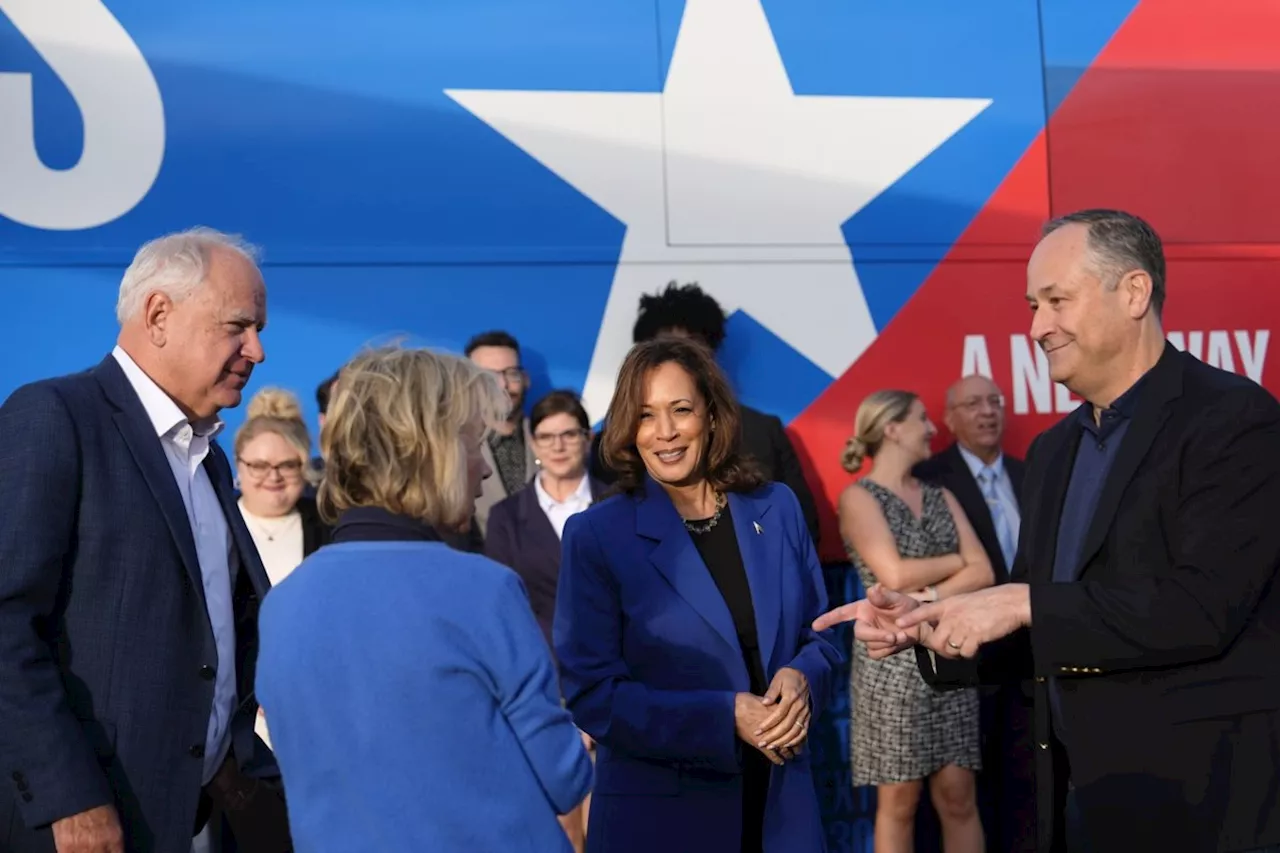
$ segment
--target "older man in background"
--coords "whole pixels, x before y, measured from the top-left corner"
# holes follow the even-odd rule
[[[1008,582],[1021,522],[1019,506],[1023,473],[1023,461],[1006,453],[1002,445],[1005,422],[1005,396],[993,380],[979,374],[961,378],[947,390],[943,422],[955,440],[948,447],[915,467],[914,474],[923,481],[943,486],[954,494],[974,528],[992,566],[996,584]],[[981,693],[981,733],[983,769],[979,777],[979,800],[988,853],[1022,853],[1036,849],[1036,832],[1033,739],[1031,730],[1032,684],[1028,681],[983,686]]]

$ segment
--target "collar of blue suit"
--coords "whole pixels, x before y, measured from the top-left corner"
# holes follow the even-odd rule
[[[730,492],[727,496],[732,521],[752,596],[762,661],[769,674],[781,616],[784,578],[800,579],[806,567],[794,565],[795,556],[786,550],[785,517],[771,512],[773,501],[759,494]],[[646,475],[643,491],[631,497],[636,503],[636,531],[640,536],[656,542],[648,557],[682,597],[711,624],[729,646],[740,654],[736,629],[724,600],[673,503],[661,485]],[[743,669],[740,676],[747,680],[747,671]]]
[[[355,507],[342,512],[334,529],[332,539],[334,543],[361,541],[444,541],[434,528],[424,522],[377,507]]]

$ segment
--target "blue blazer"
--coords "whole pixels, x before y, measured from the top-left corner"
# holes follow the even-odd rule
[[[735,693],[748,692],[750,683],[730,612],[670,500],[660,486],[647,479],[643,495],[614,497],[570,518],[565,528],[554,635],[566,700],[578,726],[598,741],[597,772],[587,850],[613,853],[736,851],[740,848],[742,791],[742,745],[735,736]],[[749,494],[729,494],[729,505],[751,590],[765,675],[770,681],[781,667],[793,667],[808,677],[815,716],[827,705],[833,688],[832,670],[841,656],[828,634],[816,634],[809,625],[828,606],[823,575],[797,498],[784,484],[771,483]],[[772,770],[764,824],[765,853],[809,853],[826,849],[808,749],[796,759]]]
[[[365,851],[511,851],[515,853],[571,853],[572,848],[555,815],[568,813],[589,793],[593,768],[581,739],[561,701],[554,668],[517,575],[484,556],[455,551],[424,525],[364,506],[344,513],[332,543],[309,557],[267,596],[261,617],[262,651],[257,684],[284,777],[292,836],[298,850],[314,853]],[[348,538],[349,521],[369,532],[361,541]]]
[[[201,791],[204,746],[213,696],[217,657],[194,540],[177,484],[141,402],[114,357],[89,371],[27,385],[15,391],[0,409],[0,721],[0,772],[8,790],[0,794],[0,850],[52,849],[47,825],[57,819],[108,803],[118,808],[130,852],[189,850]],[[231,723],[232,755],[252,775],[279,775],[270,753],[253,732],[256,707],[252,691],[258,604],[268,587],[267,577],[235,503],[231,467],[216,443],[204,462],[237,546],[231,562],[236,621],[239,705]]]

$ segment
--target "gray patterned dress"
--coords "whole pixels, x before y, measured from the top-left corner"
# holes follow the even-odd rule
[[[980,771],[979,703],[976,689],[936,692],[925,683],[918,669],[914,652],[908,651],[877,661],[869,658],[865,645],[855,639],[851,664],[851,698],[852,720],[851,743],[853,786],[906,782],[925,778],[949,764]],[[898,495],[878,484],[862,478],[858,484],[877,498],[903,558],[930,558],[958,552],[958,533],[941,489],[923,485],[923,510],[919,519]],[[865,589],[876,583],[876,578],[847,542],[846,548]]]

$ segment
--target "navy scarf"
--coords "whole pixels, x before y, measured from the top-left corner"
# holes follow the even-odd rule
[[[437,542],[443,540],[433,527],[419,520],[391,512],[382,507],[353,507],[342,512],[334,529],[332,539],[334,543],[366,541],[422,541]]]

